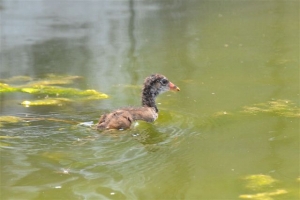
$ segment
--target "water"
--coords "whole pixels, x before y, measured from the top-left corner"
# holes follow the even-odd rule
[[[1,199],[243,199],[243,194],[252,199],[299,199],[299,17],[299,1],[132,1],[37,1],[33,4],[27,1],[1,1],[1,58],[0,79],[26,75],[37,80],[46,74],[75,75],[84,77],[66,86],[82,89],[94,89],[108,94],[110,98],[102,100],[76,102],[61,106],[23,106],[19,103],[25,100],[44,99],[43,95],[31,95],[17,92],[1,94],[1,116],[15,116],[23,118],[21,122],[6,124],[0,127],[1,141]],[[141,85],[145,77],[153,73],[163,73],[182,90],[177,93],[170,92],[160,96],[157,101],[160,112],[158,120],[152,124],[140,122],[130,130],[113,132],[108,134],[100,133],[88,127],[76,125],[82,122],[97,121],[102,113],[127,105],[139,105]],[[276,182],[263,185],[261,181],[255,182],[255,187],[249,187],[250,183],[246,177],[251,175],[258,179],[261,175],[272,178]]]

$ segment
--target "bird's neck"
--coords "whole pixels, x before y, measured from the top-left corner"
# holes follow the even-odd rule
[[[157,93],[153,91],[152,91],[150,86],[145,86],[142,92],[142,106],[145,107],[149,107],[154,108],[157,113],[158,111],[155,100],[157,95],[159,94]]]

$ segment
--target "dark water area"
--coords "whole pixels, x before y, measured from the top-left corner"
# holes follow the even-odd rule
[[[300,144],[299,32],[299,2],[291,0],[285,1],[182,1],[135,1],[131,0],[117,1],[17,1],[1,0],[0,5],[1,38],[0,61],[0,121],[1,181],[0,199],[188,199],[300,199],[300,174]],[[143,80],[152,73],[162,73],[180,88],[180,92],[168,92],[158,97],[159,118],[153,123],[136,122],[131,129],[123,131],[99,132],[89,127],[77,125],[83,122],[97,122],[100,115],[120,107],[140,105],[140,96]],[[19,88],[29,88],[28,83],[49,84],[49,77],[58,77],[55,81],[70,81],[53,85],[82,91],[93,90],[107,94],[109,98],[99,99],[83,99],[75,95],[68,97],[44,93],[36,94],[17,91],[7,93],[3,84]],[[34,106],[25,103],[37,100],[43,101],[59,97],[59,104]],[[15,76],[24,79],[16,82]]]

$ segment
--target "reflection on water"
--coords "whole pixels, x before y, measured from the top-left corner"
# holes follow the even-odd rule
[[[32,95],[17,92],[1,93],[1,116],[15,116],[16,121],[0,122],[1,172],[1,199],[197,199],[234,199],[248,197],[252,199],[299,199],[299,88],[299,20],[299,2],[293,1],[244,2],[230,1],[133,1],[36,1],[32,4],[25,1],[13,1],[3,0],[0,5],[1,23],[0,81],[20,75],[36,81],[40,80],[48,74],[83,76],[68,86],[83,90],[92,89],[109,94],[109,99],[79,102],[58,106],[33,106],[25,107],[19,104],[24,100],[49,98],[44,94]],[[96,122],[101,114],[123,106],[140,105],[140,91],[143,79],[153,73],[162,73],[182,89],[179,93],[165,93],[157,99],[160,112],[158,120],[153,123],[137,122],[131,130],[102,133],[77,124],[81,122]],[[266,187],[258,179],[251,188],[247,187],[246,177],[268,177],[279,182]]]

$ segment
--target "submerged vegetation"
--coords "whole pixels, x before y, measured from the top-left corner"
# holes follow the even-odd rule
[[[274,187],[274,186],[278,181],[270,176],[268,175],[258,174],[256,175],[249,175],[243,178],[246,182],[246,188],[250,189],[254,191],[259,191],[264,190],[268,188]]]
[[[245,182],[245,187],[249,190],[253,192],[257,192],[259,193],[252,194],[248,194],[240,195],[239,198],[244,199],[264,200],[271,200],[276,196],[288,193],[285,189],[275,189],[276,185],[279,181],[275,179],[268,175],[258,174],[254,174],[256,175],[250,175],[243,178]]]
[[[14,116],[0,116],[0,127],[1,127],[5,124],[13,123],[17,123],[22,121],[22,118],[21,118]]]
[[[257,114],[269,114],[286,117],[300,117],[300,108],[298,107],[292,102],[288,100],[282,100],[278,99],[280,100],[274,100],[263,103],[255,104],[251,106],[246,106],[244,107],[242,112],[248,114],[256,115]]]
[[[97,100],[108,98],[108,95],[91,89],[87,90],[81,90],[76,88],[66,87],[62,87],[62,85],[69,85],[73,83],[78,79],[83,79],[79,76],[64,76],[52,74],[47,74],[44,78],[38,79],[34,79],[30,77],[24,76],[17,76],[6,79],[0,79],[0,93],[7,93],[18,92],[25,93],[42,96],[42,99],[32,100],[25,100],[21,102],[21,105],[27,106],[39,106],[56,105],[60,106],[74,101],[76,98],[76,101]]]
[[[75,81],[74,80],[82,79],[82,77],[78,76],[65,76],[53,74],[46,74],[45,76],[39,79],[35,79],[31,77],[27,76],[16,76],[5,79],[0,79],[0,82],[4,83],[20,85],[20,84],[24,84],[28,86],[47,85],[62,85],[71,84]]]
[[[300,118],[300,109],[296,104],[289,100],[285,100],[279,99],[278,100],[274,100],[263,103],[259,103],[248,106],[245,106],[236,110],[237,111],[221,111],[217,112],[210,116],[203,119],[201,120],[204,121],[200,124],[198,126],[202,128],[220,126],[239,121],[244,119],[244,117],[263,115],[268,115],[289,118]]]
[[[54,105],[61,106],[67,103],[73,102],[73,100],[66,98],[47,98],[40,100],[36,100],[30,101],[26,100],[22,102],[21,101],[21,105],[23,105],[27,107],[32,106],[39,106]]]
[[[277,189],[277,190],[269,192],[266,192],[254,194],[249,194],[241,195],[239,196],[241,199],[245,199],[262,200],[273,200],[272,196],[273,197],[280,195],[288,193],[287,192],[286,190],[282,189]]]
[[[91,96],[95,98],[93,99],[99,99],[108,98],[108,95],[98,92],[95,90],[81,90],[74,88],[68,88],[52,86],[46,86],[40,85],[42,86],[36,86],[29,88],[21,88],[21,92],[38,95],[60,96],[71,97],[77,97],[75,96],[84,97],[89,97]]]
[[[21,90],[18,88],[12,87],[7,84],[3,83],[0,83],[0,94],[3,93],[16,92]]]
[[[6,79],[0,79],[0,94],[11,93],[24,93],[31,94],[32,98],[29,100],[27,99],[21,100],[20,104],[26,107],[35,106],[63,106],[72,103],[78,103],[93,100],[99,100],[108,98],[109,96],[105,94],[92,89],[82,90],[75,88],[69,86],[79,79],[83,78],[79,76],[66,76],[51,74],[47,74],[42,78],[36,79],[31,77],[25,76],[17,76]],[[49,118],[37,118],[9,116],[0,116],[0,127],[11,124],[34,120],[56,121],[73,124],[76,124],[80,122],[77,122],[59,119]],[[69,87],[63,87],[67,85]]]

